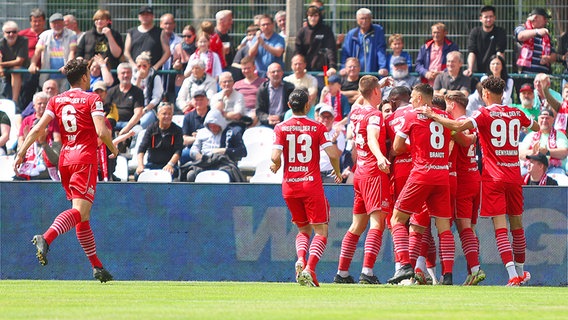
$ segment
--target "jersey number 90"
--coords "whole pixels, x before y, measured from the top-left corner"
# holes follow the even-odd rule
[[[491,142],[493,146],[497,147],[501,147],[505,146],[508,140],[512,147],[518,147],[519,143],[519,133],[521,125],[519,120],[515,119],[511,120],[507,127],[507,122],[501,119],[495,119],[491,124],[490,128],[492,137]]]

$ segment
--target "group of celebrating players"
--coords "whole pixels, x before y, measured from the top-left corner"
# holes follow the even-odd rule
[[[519,134],[522,128],[538,131],[539,125],[518,109],[501,104],[505,81],[496,77],[489,77],[482,82],[482,99],[487,105],[466,118],[467,99],[461,92],[449,92],[445,95],[446,111],[438,109],[433,106],[433,88],[427,84],[418,84],[411,90],[409,103],[394,103],[392,113],[385,118],[379,109],[382,86],[390,85],[389,81],[380,81],[374,76],[363,76],[358,83],[362,98],[349,115],[357,158],[353,184],[354,188],[353,221],[343,239],[335,283],[356,283],[348,271],[360,237],[369,225],[365,241],[363,266],[358,283],[380,284],[373,270],[381,246],[384,227],[390,228],[394,244],[396,271],[387,283],[396,284],[409,280],[418,284],[438,283],[435,275],[436,251],[430,228],[432,217],[438,232],[441,267],[441,284],[452,286],[455,244],[450,224],[456,224],[468,268],[465,285],[476,285],[487,278],[479,263],[479,242],[474,230],[478,216],[492,218],[498,251],[508,274],[508,286],[521,286],[529,281],[530,273],[524,270],[526,242],[522,221],[523,207],[522,181],[518,154]],[[276,126],[272,158],[274,173],[281,167],[281,154],[284,160],[283,197],[299,230],[296,240],[297,261],[295,265],[296,279],[301,285],[319,286],[315,269],[327,243],[327,226],[329,219],[329,206],[325,197],[319,171],[319,151],[321,147],[331,157],[336,177],[340,177],[338,155],[334,153],[324,127],[305,116],[309,108],[306,93],[297,88],[290,97],[289,104],[295,116]],[[475,152],[477,143],[481,145],[483,170],[480,175]],[[316,235],[310,244],[312,229]],[[512,244],[507,235],[510,229]]]

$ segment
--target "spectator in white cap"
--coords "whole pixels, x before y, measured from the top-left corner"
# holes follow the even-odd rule
[[[327,134],[337,153],[341,154],[345,148],[346,143],[346,139],[343,131],[334,129],[335,110],[329,104],[320,103],[316,105],[315,109],[317,121],[323,124],[327,128],[328,132]],[[334,183],[333,167],[327,154],[321,147],[320,150],[320,172],[323,183]]]

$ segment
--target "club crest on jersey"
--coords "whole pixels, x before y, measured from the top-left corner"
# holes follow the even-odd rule
[[[369,119],[369,123],[373,123],[377,124],[380,123],[380,117],[378,116],[374,116],[376,115],[372,116]]]
[[[104,110],[103,106],[103,102],[101,101],[96,101],[95,104],[95,109],[98,111],[102,111]]]

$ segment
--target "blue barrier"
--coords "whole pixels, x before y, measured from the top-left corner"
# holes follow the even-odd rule
[[[100,183],[98,187],[91,223],[95,233],[99,257],[118,280],[293,281],[295,259],[294,240],[297,229],[292,225],[278,185],[231,184],[227,185],[187,184]],[[90,279],[90,266],[72,231],[60,237],[52,244],[48,266],[40,267],[35,257],[35,249],[30,241],[33,235],[44,231],[59,212],[68,208],[61,185],[53,182],[8,182],[0,184],[0,279]],[[568,188],[554,187],[525,187],[525,228],[527,236],[527,261],[524,268],[532,273],[532,284],[557,286],[568,284],[567,251],[568,236],[567,203]],[[318,268],[320,282],[331,282],[336,271],[342,237],[350,224],[353,190],[351,186],[331,185],[325,187],[331,208],[330,236],[327,249]],[[481,218],[477,229],[480,240],[482,268],[489,274],[484,284],[504,285],[507,281],[507,275],[498,255],[491,222]],[[392,275],[394,268],[391,236],[385,231],[383,245],[374,270],[382,282]],[[456,263],[454,271],[454,282],[459,283],[465,279],[465,262],[456,233]],[[359,275],[362,261],[363,243],[361,239],[351,269],[352,274]]]

